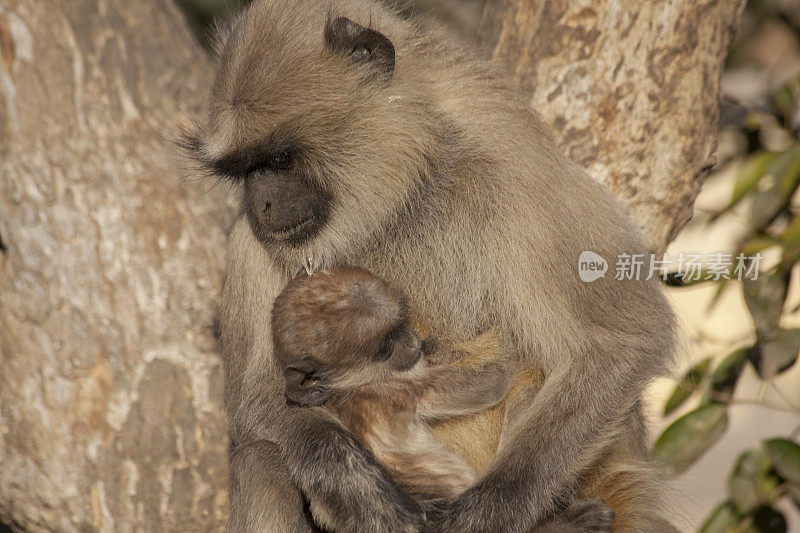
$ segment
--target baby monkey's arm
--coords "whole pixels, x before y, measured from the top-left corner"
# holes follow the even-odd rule
[[[417,414],[430,419],[437,419],[467,415],[488,409],[501,402],[506,396],[514,378],[519,372],[519,365],[499,349],[499,343],[492,338],[484,338],[477,344],[473,341],[467,349],[458,349],[453,352],[454,357],[443,356],[431,358],[442,360],[454,359],[456,362],[427,367],[421,375],[413,378],[420,392],[420,396],[417,406]],[[443,349],[437,346],[437,351]]]

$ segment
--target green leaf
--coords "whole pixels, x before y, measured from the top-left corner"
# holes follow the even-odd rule
[[[738,251],[748,257],[754,256],[757,254],[782,243],[782,241],[768,234],[758,233],[746,240],[740,247]]]
[[[727,206],[718,214],[714,218],[729,210],[737,204],[752,190],[757,186],[760,180],[765,174],[770,165],[777,158],[778,152],[758,151],[749,156],[742,170],[737,177],[731,200]]]
[[[656,442],[653,449],[653,455],[655,459],[676,474],[686,470],[716,442],[721,438],[727,428],[728,420],[726,406],[713,403],[698,408],[681,417],[671,424],[662,434]]]
[[[710,382],[710,390],[717,395],[733,395],[734,390],[746,362],[749,348],[742,348],[731,353],[722,360],[712,374]]]
[[[739,518],[734,506],[731,502],[725,502],[716,509],[703,525],[700,531],[702,533],[734,533],[739,525]]]
[[[764,445],[766,453],[771,461],[776,472],[784,479],[796,487],[800,489],[800,445],[786,439],[776,438],[765,441]]]
[[[751,213],[750,220],[753,227],[760,230],[766,228],[774,220],[785,204],[784,199],[777,184],[773,183],[768,189],[759,192],[754,196],[751,208]]]
[[[707,279],[709,275],[708,269],[704,266],[690,273],[680,273],[676,272],[668,273],[666,277],[662,282],[669,287],[688,287],[695,286],[702,283],[708,283],[715,280]],[[685,274],[690,274],[690,278]],[[723,282],[726,278],[721,278]]]
[[[799,217],[794,218],[789,225],[781,235],[780,238],[784,246],[789,249],[800,246],[800,215]]]
[[[796,247],[788,248],[784,249],[780,262],[780,268],[786,271],[791,271],[793,267],[800,259],[800,246],[794,246]]]
[[[728,482],[729,493],[739,512],[745,514],[765,503],[772,503],[775,488],[780,484],[780,480],[771,471],[770,459],[762,449],[746,451],[739,459],[735,468]]]
[[[776,159],[771,162],[764,175],[772,175],[772,184],[766,189],[755,194],[751,208],[751,220],[754,227],[760,229],[769,225],[779,212],[783,210],[788,204],[791,196],[796,189],[800,178],[800,144],[777,154]]]
[[[788,280],[781,270],[771,274],[760,274],[757,279],[744,279],[742,283],[745,301],[756,325],[757,335],[761,338],[770,338],[778,328],[783,305],[787,292]]]
[[[710,357],[699,362],[685,374],[665,404],[664,415],[667,415],[676,409],[695,392],[699,384],[707,374],[711,363]]]
[[[668,275],[661,280],[666,286],[671,287],[683,287],[687,285],[683,278],[682,274],[675,272],[666,274]]]
[[[793,111],[795,98],[789,86],[785,85],[776,92],[772,98],[772,104],[775,109],[785,117],[790,117]]]
[[[775,172],[776,177],[782,194],[788,199],[794,192],[797,188],[800,181],[800,144],[796,144],[795,146],[788,149],[776,160],[771,171]]]
[[[800,353],[800,328],[790,330],[779,330],[770,341],[759,341],[755,347],[748,352],[748,357],[762,379],[768,379],[787,370],[794,365]]]

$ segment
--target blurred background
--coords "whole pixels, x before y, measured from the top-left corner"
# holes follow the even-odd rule
[[[654,453],[673,475],[671,496],[675,523],[683,531],[800,531],[800,447],[796,444],[800,431],[800,365],[795,364],[800,348],[800,284],[797,274],[800,251],[800,141],[800,3],[796,0],[754,0],[748,3],[737,37],[730,50],[722,80],[723,93],[718,164],[707,179],[695,208],[695,217],[667,251],[671,257],[687,254],[762,254],[758,279],[744,282],[735,279],[697,282],[676,272],[668,279],[669,293],[684,327],[686,341],[675,379],[663,379],[652,388],[650,406]],[[475,43],[484,0],[419,0],[404,4],[406,13],[445,26],[464,39]],[[179,0],[199,40],[208,48],[207,40],[212,22],[225,19],[245,4],[247,0]]]
[[[684,373],[682,382],[665,381],[654,387],[651,406],[656,436],[666,429],[655,444],[656,456],[672,462],[677,476],[672,488],[678,523],[688,531],[800,531],[800,484],[797,439],[800,434],[800,365],[795,364],[800,346],[800,285],[797,278],[797,262],[800,257],[800,223],[797,192],[800,173],[800,1],[769,0],[749,2],[736,39],[730,50],[722,80],[723,96],[717,166],[706,180],[692,220],[667,251],[673,255],[690,252],[763,254],[758,281],[705,282],[668,290],[685,329],[688,350],[682,362]]]

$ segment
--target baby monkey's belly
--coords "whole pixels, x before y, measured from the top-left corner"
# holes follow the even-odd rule
[[[523,391],[538,391],[543,381],[543,374],[540,370],[532,369],[523,369],[503,402],[486,411],[453,419],[436,422],[431,426],[434,434],[449,450],[463,457],[479,478],[484,473],[496,454],[508,409]]]
[[[544,378],[543,371],[521,363],[519,374],[504,400],[495,406],[483,412],[435,422],[430,426],[437,439],[451,451],[463,457],[479,478],[484,473],[497,451],[508,410],[523,392],[536,392],[541,388]],[[513,351],[503,344],[499,331],[492,329],[464,342],[447,339],[440,339],[443,349],[439,353],[451,354],[451,360],[431,361],[432,364],[443,363],[465,365],[484,364],[493,360],[506,362],[510,357],[519,357]],[[415,324],[415,329],[425,336],[426,330],[423,324]]]

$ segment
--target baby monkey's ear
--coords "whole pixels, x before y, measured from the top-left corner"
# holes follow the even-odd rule
[[[326,402],[332,396],[332,391],[328,389],[324,379],[319,375],[320,365],[317,361],[310,357],[306,357],[297,362],[287,366],[284,371],[285,383],[285,395],[290,401],[303,406],[317,406]]]
[[[375,30],[360,25],[345,17],[339,17],[333,20],[329,20],[325,29],[325,40],[329,48],[336,53],[346,56],[354,64],[363,64],[371,66],[373,73],[372,77],[388,85],[392,79],[395,65],[395,48],[391,41],[383,34]]]

